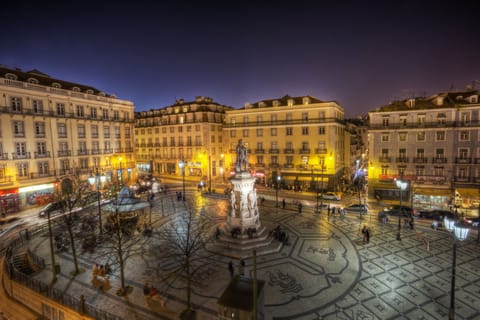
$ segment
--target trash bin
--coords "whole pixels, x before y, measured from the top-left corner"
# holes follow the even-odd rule
[[[59,274],[61,269],[59,264],[56,264],[55,267],[55,274]]]

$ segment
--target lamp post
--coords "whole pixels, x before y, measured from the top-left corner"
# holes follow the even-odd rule
[[[182,200],[185,201],[185,161],[180,159],[179,166],[181,170],[182,178],[182,189],[183,191],[182,196]]]
[[[317,185],[318,179],[315,179],[315,183],[316,199],[316,204],[315,213],[318,214],[319,212],[319,190]],[[314,169],[312,169],[312,175],[314,175]]]
[[[455,287],[456,265],[456,244],[457,240],[464,241],[468,236],[469,230],[468,226],[457,222],[453,219],[448,219],[450,218],[446,217],[444,219],[445,228],[450,232],[454,231],[453,232],[452,264],[451,287],[450,297],[449,320],[455,319]]]
[[[279,185],[281,180],[281,176],[279,175],[277,176],[276,191],[276,202],[275,206],[278,207],[279,207],[278,202],[278,197]]]
[[[95,177],[89,177],[88,182],[93,186],[96,182],[97,198],[98,211],[99,227],[99,234],[102,239],[103,235],[102,217],[101,213],[101,204],[100,200],[101,196],[100,191],[100,184],[106,181],[104,180],[106,179],[104,175],[100,176],[98,169],[97,167],[96,169],[96,173]]]
[[[402,192],[407,188],[408,184],[406,181],[402,181],[401,179],[397,179],[396,181],[396,185],[400,190],[400,211],[398,221],[398,228],[396,240],[401,241],[401,219],[403,211],[402,200]]]
[[[222,176],[222,182],[225,183],[224,170],[224,155],[223,153],[219,156],[221,156],[221,161],[220,172]]]

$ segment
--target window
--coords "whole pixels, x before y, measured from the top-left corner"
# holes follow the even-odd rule
[[[417,141],[425,141],[425,132],[423,131],[419,131],[421,132],[417,132]]]
[[[401,142],[407,141],[407,133],[405,132],[400,132],[399,135],[399,141],[403,141]]]
[[[419,114],[421,115],[417,115],[417,121],[418,125],[422,126],[426,124],[425,123],[426,115],[424,114]]]
[[[103,130],[104,132],[104,138],[110,138],[110,127],[108,126],[104,126]]]
[[[26,143],[24,142],[16,142],[15,145],[16,158],[26,158],[27,154],[26,147]]]
[[[387,133],[383,133],[381,136],[381,141],[384,142],[389,142],[389,134]]]
[[[118,110],[114,110],[113,120],[115,121],[119,121],[120,119],[119,113],[120,114]]]
[[[231,131],[230,132],[230,137],[232,138],[236,137],[236,132],[237,131],[233,130]]]
[[[102,109],[102,119],[105,120],[109,120],[109,110],[107,109]]]
[[[287,112],[289,113],[286,113],[286,121],[287,123],[291,123],[293,120],[293,114],[291,112]]]
[[[61,138],[66,138],[67,136],[67,130],[66,123],[57,123],[57,128],[58,136]]]
[[[422,158],[423,159],[425,155],[425,150],[422,148],[418,148],[420,149],[417,149],[416,157],[418,158]]]
[[[15,121],[13,122],[14,136],[17,137],[23,137],[25,136],[24,123],[23,121]]]
[[[106,153],[110,153],[112,152],[111,147],[110,141],[104,141],[104,152]]]
[[[256,129],[256,136],[258,137],[262,137],[263,135],[263,129],[259,128],[261,129]]]
[[[37,155],[41,156],[45,156],[47,153],[46,142],[37,142],[36,145],[36,149]]]
[[[248,137],[248,129],[243,129],[242,135],[244,136],[242,137]]]
[[[84,116],[84,106],[82,105],[77,105],[76,107],[76,111],[77,117],[79,117],[83,118]]]
[[[389,149],[385,149],[385,148],[381,150],[381,157],[384,158],[388,158],[389,154]]]
[[[286,130],[286,136],[292,136],[293,134],[293,128],[291,127],[287,127]]]
[[[244,124],[248,124],[248,116],[243,116],[243,122]]]
[[[22,98],[20,97],[11,97],[11,112],[20,113],[21,113],[23,108],[22,105]]]
[[[28,177],[28,163],[17,163],[17,173],[18,177],[24,177],[24,178]]]
[[[419,176],[424,176],[425,174],[425,170],[424,166],[416,166],[415,171],[416,169],[416,175]]]
[[[302,123],[308,123],[308,112],[303,112],[302,115]]]
[[[263,150],[263,143],[261,142],[257,142],[257,149],[259,150]]]
[[[36,114],[43,114],[43,102],[44,101],[35,99],[32,101],[33,113]]]
[[[196,132],[200,132],[201,130],[201,126],[199,125],[195,125],[195,130]]]
[[[293,165],[293,156],[286,156],[286,165],[291,166]]]
[[[460,116],[461,121],[462,125],[468,125],[470,122],[470,113],[468,112],[462,112]]]
[[[442,167],[434,167],[434,174],[435,176],[439,176],[443,177],[444,175],[444,168]]]
[[[460,141],[469,141],[470,139],[470,132],[468,131],[461,131],[460,134]]]
[[[90,116],[92,119],[96,119],[97,117],[97,108],[93,107],[91,107],[90,110]]]
[[[175,133],[175,128],[173,127],[168,128],[170,129],[170,131],[169,129],[170,133]]]
[[[400,148],[399,151],[399,156],[401,159],[405,159],[406,157],[406,149],[404,148]]]
[[[201,137],[199,136],[195,136],[195,144],[196,146],[200,146],[202,145],[201,141]]]
[[[437,149],[436,148],[435,153],[436,159],[444,159],[445,155],[445,150],[441,148]]]
[[[293,143],[291,142],[286,142],[286,149],[289,150],[293,150]]]
[[[278,164],[278,156],[271,156],[271,163],[274,165]]]
[[[183,128],[184,127],[180,126],[178,128],[178,133],[182,133],[183,132]]]
[[[38,162],[38,174],[42,176],[48,175],[49,171],[48,162]]]
[[[65,114],[65,104],[63,103],[57,103],[56,106],[56,114],[59,115],[64,116]]]
[[[125,127],[125,131],[124,129],[125,133],[125,138],[130,138],[130,127]]]
[[[80,158],[79,161],[79,167],[82,169],[88,169],[89,165],[88,167],[88,158]]]
[[[211,143],[215,143],[215,136],[213,135],[211,135],[210,140]]]
[[[277,119],[277,114],[271,114],[271,121],[272,123],[276,123]]]
[[[437,131],[436,134],[436,140],[439,141],[445,141],[445,131]]]
[[[257,124],[262,124],[263,122],[263,116],[260,115],[256,117],[257,119]]]
[[[85,125],[81,124],[80,123],[77,127],[78,138],[85,138],[86,136]]]
[[[260,164],[264,164],[264,157],[262,156],[257,156],[257,165]]]
[[[35,136],[38,137],[45,137],[45,123],[43,122],[35,122],[34,124],[35,132]]]
[[[321,135],[325,135],[325,127],[322,126],[318,128],[318,134]]]
[[[78,148],[78,153],[79,155],[83,155],[87,154],[87,146],[86,141],[79,141]]]
[[[382,120],[382,124],[384,127],[388,127],[389,125],[389,118],[383,118]]]
[[[308,135],[309,133],[309,127],[302,127],[302,135]]]
[[[271,128],[270,132],[271,136],[277,136],[277,128]]]
[[[119,139],[121,136],[120,132],[120,128],[119,126],[115,126],[114,129],[114,134],[116,139]],[[157,127],[156,129],[158,129]]]
[[[98,126],[96,125],[91,125],[91,134],[92,138],[98,138]]]
[[[401,126],[407,126],[407,117],[405,116],[400,116],[399,121]]]
[[[99,142],[97,141],[92,141],[92,153],[94,154],[98,154],[99,152]]]
[[[459,158],[463,160],[464,160],[468,159],[469,155],[469,149],[464,148],[460,148],[462,149],[459,149]]]

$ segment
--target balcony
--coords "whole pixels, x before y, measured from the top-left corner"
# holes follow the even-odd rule
[[[22,153],[12,153],[12,158],[13,160],[22,159],[30,159],[31,157],[31,153],[29,152],[24,152]]]
[[[92,155],[96,155],[100,154],[100,149],[92,149],[91,152]]]
[[[379,158],[379,162],[384,163],[390,163],[391,161],[391,157],[386,156],[382,156]]]
[[[277,148],[273,149],[269,149],[269,153],[272,154],[279,154],[279,151],[281,151]]]
[[[397,157],[396,160],[397,163],[407,163],[409,162],[409,158],[404,156],[400,157]]]
[[[49,151],[45,151],[43,152],[34,152],[34,157],[35,159],[42,158],[48,158],[50,157],[50,153]]]
[[[311,149],[307,149],[301,148],[303,149],[299,149],[299,153],[302,154],[310,154]]]
[[[0,153],[0,160],[8,160],[8,153]]]
[[[59,150],[58,153],[58,157],[64,157],[71,156],[71,150]]]
[[[427,163],[428,161],[428,159],[422,156],[420,157],[414,157],[413,159],[413,163]]]
[[[77,150],[77,155],[81,156],[83,155],[87,155],[89,154],[88,150]]]
[[[432,158],[432,163],[447,163],[447,158],[445,157],[436,157]]]
[[[265,153],[265,149],[255,149],[255,153],[258,154],[264,154]]]
[[[109,148],[103,150],[103,154],[112,154],[113,153],[113,149]]]
[[[316,154],[327,154],[327,149],[325,148],[316,148],[315,151]]]
[[[292,149],[284,149],[284,153],[287,154],[293,154],[294,152],[294,150]]]
[[[472,162],[472,158],[462,157],[456,157],[455,159],[455,163],[462,164],[471,164]]]

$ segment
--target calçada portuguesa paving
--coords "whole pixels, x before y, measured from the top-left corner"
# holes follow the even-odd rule
[[[348,214],[343,220],[338,217],[328,217],[325,210],[320,214],[315,214],[312,208],[307,208],[299,215],[291,204],[285,209],[275,208],[273,203],[267,201],[260,209],[262,223],[271,230],[278,225],[289,233],[289,245],[283,246],[280,252],[257,257],[257,278],[265,281],[265,319],[447,319],[450,302],[450,291],[452,259],[452,236],[444,230],[433,231],[428,224],[416,223],[416,231],[402,228],[401,241],[396,240],[397,224],[395,219],[386,225],[379,224],[374,213],[360,220],[359,215]],[[155,243],[156,229],[182,212],[174,196],[168,194],[156,198],[152,211],[152,219],[154,230],[148,253],[141,256],[131,256],[126,263],[126,283],[134,289],[126,298],[115,294],[121,283],[117,273],[110,278],[111,289],[104,291],[94,288],[91,283],[92,264],[101,263],[105,254],[101,249],[80,256],[79,261],[85,272],[73,278],[69,273],[73,269],[72,258],[69,252],[56,254],[56,261],[62,268],[54,287],[74,297],[84,296],[87,304],[125,319],[174,319],[186,306],[186,291],[180,284],[169,288],[160,281],[161,273],[168,269],[171,262],[155,260],[155,250],[162,250]],[[480,319],[480,290],[479,245],[476,241],[476,232],[472,232],[469,240],[457,244],[456,295],[456,319]],[[192,302],[199,319],[215,319],[218,308],[217,301],[230,281],[228,266],[231,257],[217,255],[207,255],[201,263],[206,265],[193,283]],[[51,280],[48,237],[36,235],[28,244],[29,248],[45,259],[47,268],[34,276],[47,283]],[[213,226],[224,222],[228,200],[198,198],[199,205],[204,206]],[[145,283],[155,286],[166,299],[161,302],[144,299],[143,288]],[[360,230],[365,223],[372,231],[370,242],[364,244]],[[253,272],[253,259],[246,258],[246,276],[251,276]],[[234,261],[235,271],[238,274],[238,261]],[[424,239],[430,244],[427,248]]]

